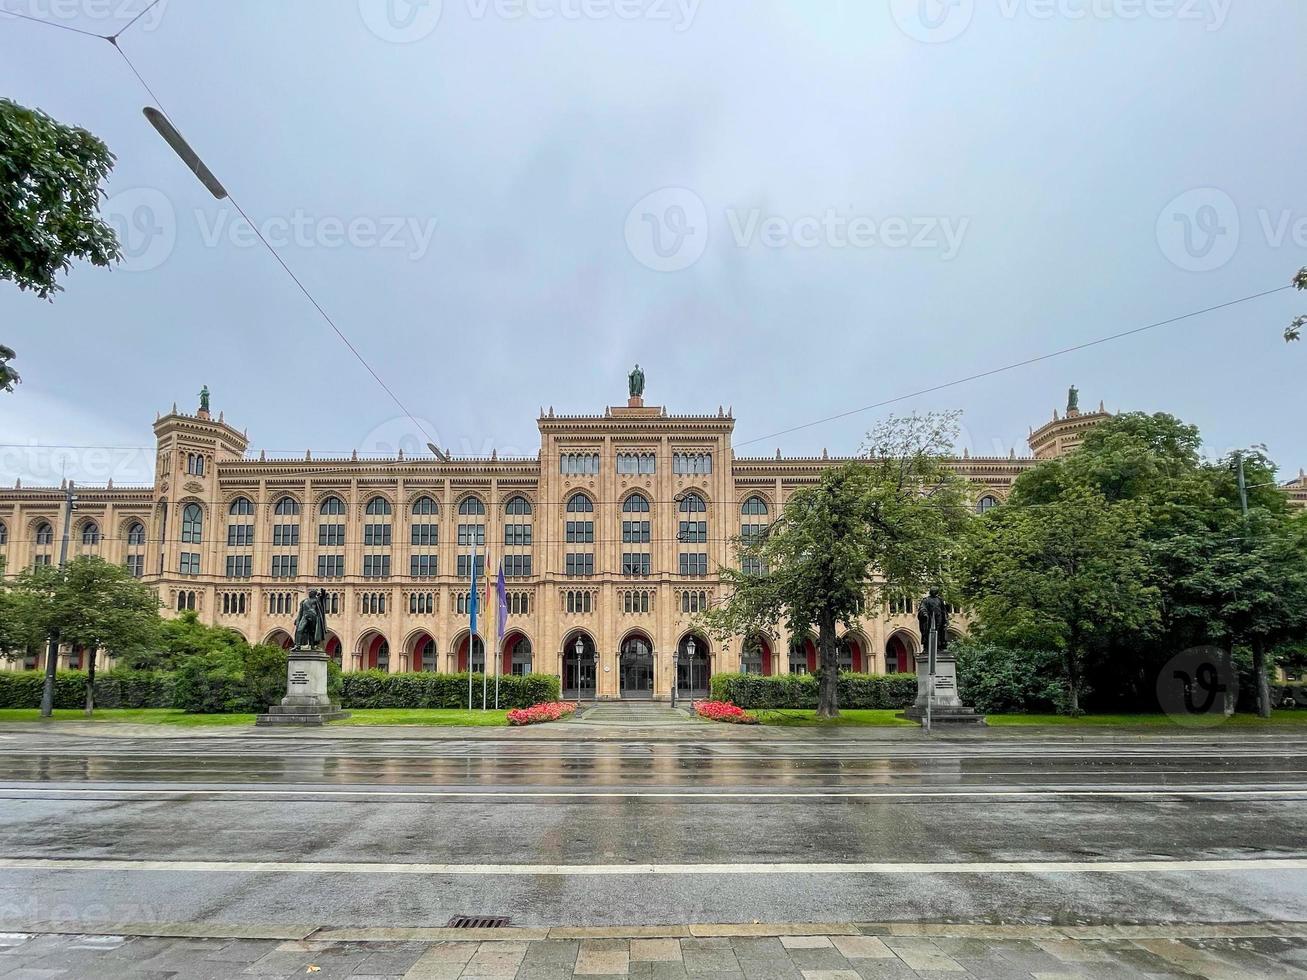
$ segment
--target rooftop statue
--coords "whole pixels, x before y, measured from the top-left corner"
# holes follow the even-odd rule
[[[645,375],[637,363],[628,376],[629,395],[633,398],[637,398],[643,395],[645,384]]]

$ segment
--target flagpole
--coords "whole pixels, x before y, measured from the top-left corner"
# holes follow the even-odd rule
[[[489,651],[487,645],[483,642],[483,678],[482,707],[483,713],[487,708],[488,682],[487,678],[486,661],[489,656]],[[489,605],[489,581],[487,577],[487,605]],[[489,558],[489,548],[486,556]],[[489,565],[489,560],[486,564]]]
[[[467,664],[468,678],[468,711],[473,710],[472,661],[476,631],[477,588],[476,583],[476,546],[475,533],[473,533],[473,550],[470,571],[469,609],[470,623]]]
[[[496,583],[496,610],[495,675],[494,709],[498,711],[499,701],[499,694],[500,658],[502,654],[500,648],[502,641],[502,609],[504,601],[503,576],[503,556],[501,556]]]

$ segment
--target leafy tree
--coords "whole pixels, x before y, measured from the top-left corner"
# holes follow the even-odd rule
[[[48,636],[36,597],[30,591],[17,587],[18,579],[7,585],[0,581],[0,655],[11,660],[20,658],[39,650]]]
[[[94,706],[93,690],[96,652],[102,648],[116,658],[156,643],[160,621],[157,595],[119,566],[111,564],[98,557],[82,556],[71,560],[63,570],[48,565],[28,570],[19,576],[14,589],[25,595],[32,629],[84,650],[89,660],[86,685],[86,712],[91,713]]]
[[[1307,515],[1289,515],[1284,509],[1251,508],[1246,521],[1231,514],[1216,533],[1209,535],[1201,562],[1196,562],[1177,582],[1180,592],[1206,617],[1206,631],[1212,642],[1251,649],[1258,715],[1268,718],[1271,712],[1268,655],[1275,648],[1307,639]]]
[[[100,202],[105,195],[102,186],[113,166],[114,156],[103,142],[84,129],[61,124],[43,112],[0,98],[0,280],[13,280],[21,290],[33,290],[43,300],[62,289],[57,276],[71,268],[73,259],[84,259],[105,268],[122,257],[114,229],[98,215]],[[20,377],[7,363],[16,356],[10,348],[0,345],[0,391],[12,392]]]
[[[40,110],[27,108],[7,99],[0,99],[0,278],[14,281],[22,291],[31,289],[44,300],[62,288],[56,278],[69,269],[75,257],[105,268],[122,257],[114,231],[98,214],[103,188],[115,158],[102,141],[84,129],[61,124]]]
[[[149,647],[136,649],[118,660],[127,668],[146,670],[173,670],[189,658],[242,651],[249,646],[240,633],[230,629],[206,625],[199,620],[195,610],[182,611],[176,618],[162,621],[156,643]]]
[[[824,471],[816,485],[800,488],[786,502],[780,514],[761,536],[736,541],[740,567],[719,570],[728,595],[723,603],[701,615],[700,620],[717,638],[746,635],[784,620],[792,634],[799,635],[817,626],[820,663],[818,715],[826,718],[838,716],[838,680],[837,623],[852,626],[867,605],[879,603],[885,595],[916,594],[948,577],[953,545],[969,517],[962,482],[944,463],[957,431],[956,414],[887,419],[868,436],[863,459]]]
[[[21,379],[18,373],[7,363],[16,357],[15,351],[3,345],[0,345],[0,391],[12,392],[16,384],[20,383]]]
[[[1080,714],[1086,679],[1092,667],[1114,649],[1122,649],[1158,624],[1161,595],[1156,586],[1149,583],[1149,567],[1143,552],[1143,521],[1140,506],[1129,502],[1111,503],[1098,489],[1073,483],[1047,502],[1031,502],[1020,483],[1029,475],[1040,485],[1047,475],[1031,473],[1020,477],[1007,504],[986,513],[973,529],[966,580],[969,605],[977,617],[981,641],[1030,650],[1053,649],[1060,653],[1069,713]]]
[[[1285,330],[1285,338],[1286,342],[1296,341],[1300,339],[1303,327],[1307,325],[1307,315],[1298,315]],[[1293,283],[1298,290],[1307,290],[1307,267],[1303,267],[1295,276]]]

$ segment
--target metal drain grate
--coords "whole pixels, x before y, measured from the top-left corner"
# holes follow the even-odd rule
[[[448,923],[448,928],[467,929],[496,928],[507,926],[509,922],[509,917],[503,916],[481,916],[459,915],[451,918]]]

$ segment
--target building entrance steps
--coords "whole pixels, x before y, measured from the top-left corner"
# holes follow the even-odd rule
[[[688,710],[679,706],[673,708],[669,703],[646,701],[616,701],[612,702],[599,702],[583,707],[575,718],[575,722],[591,724],[640,727],[649,726],[698,724]]]

